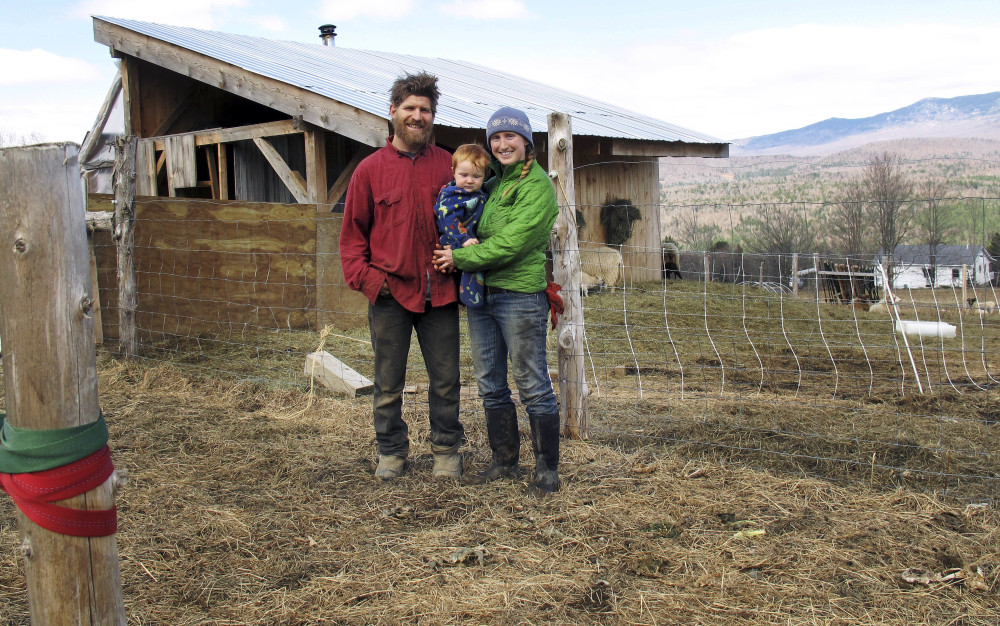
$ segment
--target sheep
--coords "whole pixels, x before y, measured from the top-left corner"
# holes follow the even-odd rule
[[[850,303],[850,306],[857,310],[868,312],[870,308],[873,303],[865,299],[861,298],[853,298]]]
[[[870,305],[867,312],[878,314],[888,312],[888,302],[884,296],[883,299]],[[898,304],[902,299],[898,296],[892,296],[892,304]]]
[[[662,271],[663,273],[662,279],[666,280],[670,279],[675,276],[678,280],[682,279],[681,273],[677,264],[673,262],[668,261],[664,262]]]
[[[677,247],[672,243],[668,242],[661,245],[662,277],[663,280],[667,280],[675,276],[678,280],[683,278],[679,269],[679,253]]]
[[[993,313],[997,308],[997,303],[994,301],[979,302],[977,298],[973,297],[968,299],[968,304],[970,308],[981,316]]]
[[[578,279],[577,283],[580,287],[582,295],[585,296],[589,295],[592,290],[599,290],[605,287],[604,280],[581,270],[578,275]]]
[[[614,248],[603,245],[590,244],[585,246],[583,244],[579,250],[582,274],[591,276],[595,285],[602,283],[613,291],[623,279],[623,263],[621,253]]]

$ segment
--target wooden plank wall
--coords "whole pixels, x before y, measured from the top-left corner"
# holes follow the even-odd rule
[[[320,319],[342,329],[366,323],[367,301],[344,286],[336,244],[341,217],[326,210],[327,218],[320,220],[323,242],[317,246],[317,205],[209,201],[193,199],[138,198],[136,202],[136,265],[139,306],[138,319],[140,341],[158,340],[166,336],[195,336],[242,332],[246,327],[315,329]],[[93,234],[105,338],[117,338],[117,281],[115,273],[115,247],[109,232]],[[111,195],[89,195],[88,211],[111,210]],[[317,293],[322,293],[326,301],[318,307]]]
[[[364,296],[346,286],[339,254],[339,238],[344,214],[331,211],[331,205],[315,205],[316,209],[317,253],[317,306],[318,325],[320,329],[327,325],[342,329],[357,328],[367,326],[368,299]]]
[[[632,235],[622,249],[626,281],[660,280],[661,272],[659,213],[659,166],[657,157],[612,157],[597,155],[574,155],[576,187],[576,200],[579,208],[584,214],[587,226],[578,234],[581,241],[605,242],[605,238],[600,219],[601,207],[616,199],[630,200],[639,209],[642,217],[633,224]]]

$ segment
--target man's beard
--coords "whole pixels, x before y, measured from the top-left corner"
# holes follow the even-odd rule
[[[394,133],[402,142],[411,147],[420,147],[428,143],[432,132],[432,125],[429,124],[420,129],[413,129],[407,128],[405,121],[399,120],[393,120],[393,125]]]

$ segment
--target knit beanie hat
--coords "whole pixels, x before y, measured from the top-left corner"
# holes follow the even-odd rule
[[[503,107],[495,112],[490,118],[486,128],[487,138],[487,143],[495,133],[508,131],[513,132],[523,137],[533,149],[532,130],[529,121],[525,113],[517,109],[510,107]]]

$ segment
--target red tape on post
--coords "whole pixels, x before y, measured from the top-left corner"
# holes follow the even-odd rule
[[[111,535],[117,532],[117,507],[105,510],[85,510],[68,508],[50,503],[85,493],[101,485],[114,471],[109,447],[106,445],[98,451],[72,463],[48,470],[30,473],[12,474],[0,473],[0,484],[27,518],[41,527],[60,534],[83,537],[98,537]]]

